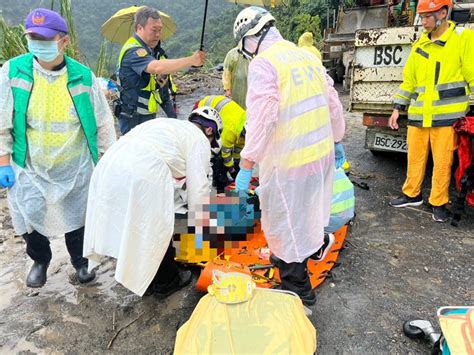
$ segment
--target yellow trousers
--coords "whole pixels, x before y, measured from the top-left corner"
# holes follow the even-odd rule
[[[424,178],[426,169],[426,165],[430,149],[431,149],[434,165],[433,169],[431,193],[430,192],[429,203],[433,206],[440,206],[446,204],[449,200],[449,189],[453,159],[453,153],[457,145],[457,136],[454,130],[451,126],[446,127],[424,128],[409,126],[407,135],[408,153],[408,158],[407,177],[403,187],[403,193],[410,197],[415,197],[419,195]]]

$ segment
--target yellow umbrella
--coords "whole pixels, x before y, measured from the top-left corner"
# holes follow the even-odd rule
[[[125,8],[118,11],[112,16],[102,25],[101,30],[102,35],[107,39],[112,42],[123,44],[131,37],[134,32],[134,16],[138,9],[142,8],[144,6],[130,6],[132,7]],[[170,16],[160,11],[160,14],[163,25],[161,40],[165,40],[174,34],[176,30],[176,24]]]
[[[256,6],[267,7],[272,7],[272,8],[281,4],[285,1],[282,0],[225,0],[228,2],[238,4],[252,5]]]

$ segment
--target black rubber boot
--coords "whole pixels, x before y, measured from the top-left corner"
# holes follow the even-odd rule
[[[76,276],[79,282],[82,283],[87,283],[92,281],[95,279],[96,275],[94,271],[88,272],[88,265],[81,267],[76,270]]]
[[[191,271],[187,270],[188,271],[179,271],[178,277],[177,277],[172,281],[168,284],[160,284],[156,283],[153,287],[153,292],[155,296],[159,299],[163,299],[180,290],[189,285],[192,280],[192,275]]]
[[[296,262],[290,263],[285,262],[274,255],[270,256],[270,262],[279,269],[281,282],[281,289],[291,291],[297,294],[300,298],[305,306],[313,306],[316,302],[316,295],[311,285],[307,269],[307,259],[301,263]]]
[[[35,288],[39,288],[45,285],[45,284],[47,280],[47,271],[49,264],[50,263],[46,264],[39,263],[35,261],[32,266],[29,272],[26,280],[26,284],[28,287]]]

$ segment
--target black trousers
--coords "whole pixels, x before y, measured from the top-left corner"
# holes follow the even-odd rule
[[[122,112],[119,116],[118,120],[120,129],[122,135],[124,135],[130,131],[132,129],[138,125],[145,122],[155,118],[156,116],[155,114],[147,115],[142,115],[135,113],[131,114],[125,113],[127,112]]]
[[[297,262],[287,263],[282,260],[277,260],[275,263],[279,269],[282,289],[287,290],[294,292],[303,298],[306,298],[307,296],[312,294],[312,288],[307,268],[307,264],[308,258],[304,262],[300,263]]]
[[[169,98],[166,100],[163,99],[163,101],[160,105],[163,110],[166,114],[168,118],[177,118],[177,114],[174,107],[174,102]]]
[[[48,264],[53,256],[48,238],[35,231],[31,233],[22,235],[26,243],[26,252],[31,259],[42,264]],[[88,260],[82,256],[83,254],[84,227],[79,229],[65,234],[65,241],[68,252],[69,253],[71,262],[74,268],[78,269],[88,265]]]
[[[166,285],[172,283],[179,276],[179,272],[178,263],[174,259],[176,255],[176,251],[172,245],[172,242],[171,242],[166,252],[158,270],[152,282],[152,285],[157,286],[162,285]]]
[[[218,193],[224,193],[225,187],[229,185],[231,181],[230,182],[227,176],[227,169],[224,164],[224,160],[219,153],[211,158],[211,162],[213,174],[213,185],[216,189]]]

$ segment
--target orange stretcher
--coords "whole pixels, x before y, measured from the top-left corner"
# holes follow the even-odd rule
[[[280,284],[278,269],[272,266],[269,260],[271,254],[266,242],[263,232],[260,227],[260,221],[257,221],[254,234],[249,234],[247,240],[243,241],[228,241],[228,247],[221,249],[211,249],[205,242],[201,250],[190,248],[193,235],[189,234],[180,236],[189,243],[181,241],[177,250],[176,260],[188,264],[197,264],[203,268],[200,276],[195,287],[200,291],[206,292],[208,287],[212,282],[212,271],[217,270],[228,272],[239,272],[252,275],[254,281],[258,287],[268,288]],[[349,230],[349,226],[345,225],[335,233],[335,242],[324,260],[317,262],[313,260],[309,259],[308,264],[308,269],[312,286],[316,288],[324,281],[331,269],[335,266],[339,253],[344,247],[344,242]]]
[[[229,232],[216,233],[212,238],[202,238],[193,233],[175,235],[173,241],[176,252],[176,260],[186,264],[194,264],[202,267],[201,275],[196,284],[196,288],[201,291],[206,292],[208,286],[212,284],[212,270],[219,270],[225,272],[239,272],[252,275],[253,280],[258,287],[269,288],[280,283],[278,268],[274,267],[269,260],[271,254],[261,227],[259,216],[259,203],[258,198],[253,192],[258,184],[258,179],[253,178],[251,182],[250,195],[244,204],[236,195],[230,192],[236,188],[233,183],[225,189],[230,193],[226,194],[226,198],[216,197],[211,198],[210,205],[219,205],[218,211],[226,210],[228,214],[234,214],[237,207],[240,217],[246,214],[245,207],[250,203],[257,212],[252,216],[256,219],[247,220],[244,224],[248,229],[246,233],[236,235]],[[320,261],[308,260],[308,269],[312,286],[316,288],[322,283],[336,264],[339,253],[344,247],[344,241],[349,231],[349,226],[345,225],[334,233],[335,241],[324,260]],[[220,223],[214,218],[215,225]],[[211,219],[211,213],[209,210],[209,219]],[[252,228],[248,228],[249,223]],[[240,201],[241,205],[237,206]]]

